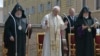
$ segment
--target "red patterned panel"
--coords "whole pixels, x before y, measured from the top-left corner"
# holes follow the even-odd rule
[[[43,35],[38,35],[39,44],[43,44],[44,37],[44,33]]]
[[[100,44],[100,36],[96,36],[95,40],[96,44]]]
[[[75,36],[73,35],[71,35],[71,44],[75,44]]]

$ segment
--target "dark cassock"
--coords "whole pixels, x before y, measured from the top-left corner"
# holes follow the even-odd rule
[[[91,17],[91,13],[87,7],[83,7],[83,8],[80,13],[76,21],[75,26],[75,33],[76,47],[76,56],[94,56],[94,38],[96,35],[96,28],[94,24],[95,23],[93,18]]]
[[[4,34],[4,44],[6,49],[7,47],[8,51],[7,56],[15,56],[16,50],[17,47],[17,56],[25,56],[26,50],[26,34],[27,36],[29,31],[29,39],[32,32],[32,31],[31,27],[29,30],[27,20],[25,15],[24,12],[23,8],[21,7],[22,6],[17,3],[13,9],[11,13],[13,15],[11,16],[10,14],[9,16],[6,22],[5,21]],[[23,12],[22,13],[21,16],[18,17],[14,14],[18,13],[19,16],[18,10],[19,11]],[[9,38],[13,37],[14,39],[14,41],[10,41],[12,40]],[[13,17],[14,17],[15,21],[16,22],[14,23]],[[14,24],[17,23],[16,24],[16,25]],[[16,26],[16,28],[14,27]],[[16,43],[17,41],[17,45]]]
[[[68,15],[68,17],[67,15],[68,19],[66,17],[63,18],[64,23],[65,22],[69,20],[71,24],[71,27],[68,21],[68,26],[67,24],[68,27],[65,29],[66,34],[65,32],[66,35],[65,36],[65,39],[66,37],[68,51],[69,51],[69,44],[68,39],[68,35],[70,32],[70,28],[72,28],[73,26],[73,29],[71,29],[71,33],[74,33],[74,27],[76,21],[76,16],[72,16]],[[67,53],[67,56],[70,54],[68,53]]]

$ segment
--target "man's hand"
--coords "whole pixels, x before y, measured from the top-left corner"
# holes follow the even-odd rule
[[[14,42],[15,41],[13,36],[11,36],[10,39],[10,41]]]
[[[67,22],[66,20],[65,25],[68,25],[68,21]]]
[[[32,27],[32,25],[30,24],[28,24],[28,29],[31,29]]]
[[[70,28],[72,29],[70,30],[74,30],[74,26]]]
[[[84,29],[88,28],[88,26],[82,25],[82,29],[84,30]]]
[[[97,28],[97,25],[94,25],[94,28]]]

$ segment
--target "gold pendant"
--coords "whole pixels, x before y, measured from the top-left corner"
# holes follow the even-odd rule
[[[22,30],[22,26],[21,25],[17,27],[19,28],[17,29]]]
[[[91,32],[91,28],[88,28],[88,31]]]

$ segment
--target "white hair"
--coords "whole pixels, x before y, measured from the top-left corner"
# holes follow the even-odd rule
[[[60,7],[58,6],[54,6],[52,10],[58,9],[56,10],[60,11]]]

